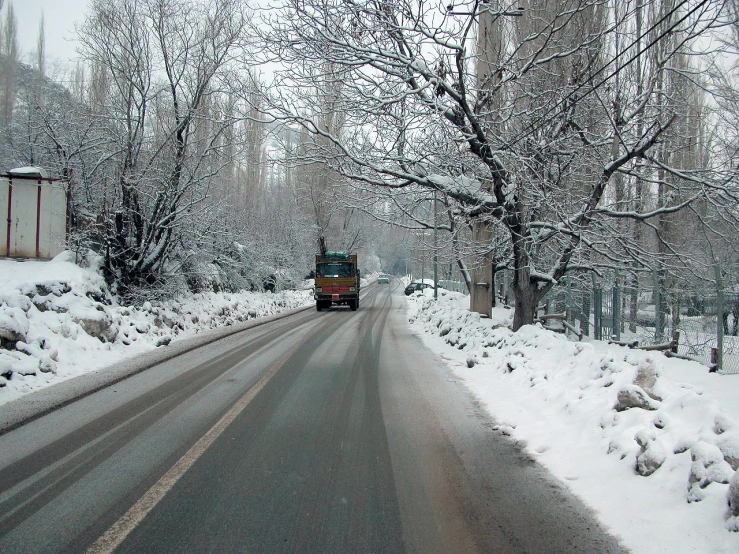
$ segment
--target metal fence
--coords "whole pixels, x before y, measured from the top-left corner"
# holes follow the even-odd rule
[[[470,294],[464,281],[448,280],[439,280],[438,282],[439,286],[447,290],[462,293],[467,295]]]
[[[542,311],[549,314],[566,313],[567,322],[580,328],[583,334],[599,340],[614,340],[631,343],[635,341],[642,346],[665,344],[679,333],[677,353],[715,367],[722,373],[739,373],[739,294],[725,291],[719,278],[714,289],[697,294],[684,291],[672,291],[666,293],[655,286],[641,286],[637,291],[625,285],[616,273],[604,280],[584,286],[583,282],[565,281],[551,291],[544,300]]]
[[[675,332],[679,333],[678,353],[698,360],[708,365],[714,365],[723,373],[739,373],[739,339],[737,335],[738,313],[730,308],[736,306],[739,299],[736,294],[727,295],[707,294],[698,299],[687,295],[675,302],[674,298],[666,310],[656,309],[660,304],[655,301],[655,289],[640,291],[638,302],[638,314],[635,322],[627,319],[622,325],[625,329],[629,340],[637,340],[642,344],[653,344],[663,342]]]
[[[739,374],[739,298],[738,287],[728,287],[722,282],[720,273],[717,268],[715,282],[700,291],[692,290],[660,290],[658,275],[654,275],[634,288],[631,282],[615,271],[598,278],[592,277],[576,279],[566,278],[545,297],[540,307],[542,314],[565,314],[565,319],[571,328],[579,329],[583,335],[599,340],[614,340],[647,346],[669,343],[679,333],[677,354],[695,359],[724,373]],[[495,277],[497,301],[504,305],[512,305],[511,272],[499,271]],[[439,285],[447,290],[468,293],[464,280],[439,280]],[[565,330],[564,325],[553,319],[547,324]]]

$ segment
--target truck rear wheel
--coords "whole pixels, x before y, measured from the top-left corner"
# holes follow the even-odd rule
[[[353,299],[355,300],[350,300],[349,305],[352,311],[356,311],[358,309],[359,305],[359,300],[357,299]]]

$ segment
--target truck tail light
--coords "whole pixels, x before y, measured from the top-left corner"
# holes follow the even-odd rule
[[[322,291],[322,287],[317,287],[315,290],[316,293],[321,293]]]
[[[356,289],[354,288],[356,287],[350,286],[349,288],[349,292],[355,292]]]

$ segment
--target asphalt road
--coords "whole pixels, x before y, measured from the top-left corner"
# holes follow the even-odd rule
[[[506,438],[491,430],[494,424],[452,373],[412,335],[405,319],[405,302],[398,282],[367,287],[358,312],[337,308],[327,312],[305,311],[222,339],[167,361],[0,435],[0,553],[109,552],[196,553],[357,552],[609,553],[623,551],[576,499]]]

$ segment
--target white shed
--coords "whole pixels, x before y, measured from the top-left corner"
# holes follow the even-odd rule
[[[25,167],[10,170],[7,175],[0,175],[0,213],[6,214],[6,225],[0,224],[0,257],[30,258],[51,259],[65,249],[68,229],[68,182],[56,179],[49,179],[43,169],[32,167]]]

